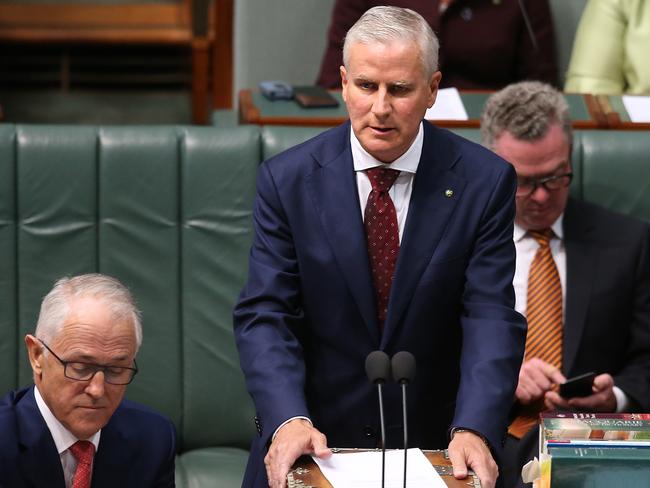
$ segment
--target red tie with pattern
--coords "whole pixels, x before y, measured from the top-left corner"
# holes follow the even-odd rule
[[[74,475],[72,488],[91,488],[92,463],[95,450],[94,443],[87,441],[78,441],[69,448],[69,449],[77,461],[77,467]]]
[[[379,167],[366,170],[368,176],[372,186],[364,212],[364,223],[366,231],[368,251],[377,302],[377,313],[380,328],[382,331],[386,317],[391,286],[399,251],[399,231],[395,206],[388,192],[399,175],[400,171]]]
[[[550,228],[540,231],[528,231],[529,235],[537,241],[539,247],[531,264],[528,281],[527,304],[526,316],[528,323],[524,360],[539,358],[561,370],[562,364],[563,318],[562,290],[559,274],[549,245],[554,232]],[[544,409],[543,400],[525,408],[509,427],[509,433],[514,436],[520,438],[528,432],[538,421],[539,412]]]

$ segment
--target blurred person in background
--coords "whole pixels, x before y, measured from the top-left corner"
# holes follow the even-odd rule
[[[565,92],[604,94],[639,94],[650,95],[650,28],[650,3],[646,0],[590,0],[586,6],[578,27],[568,70]]]
[[[342,64],[342,48],[345,34],[366,10],[378,5],[392,5],[411,9],[422,15],[435,32],[440,42],[440,70],[444,74],[439,87],[455,87],[459,89],[499,89],[513,82],[532,79],[557,84],[557,72],[553,23],[548,0],[396,0],[385,2],[374,0],[335,0],[327,43],[317,83],[326,88],[341,88],[339,68]]]

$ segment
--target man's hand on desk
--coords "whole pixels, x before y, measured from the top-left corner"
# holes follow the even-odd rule
[[[584,397],[577,397],[569,399],[561,397],[558,393],[551,391],[547,392],[545,396],[545,406],[551,410],[578,410],[594,412],[615,412],[617,408],[617,400],[613,390],[614,386],[614,381],[611,375],[605,373],[595,377],[592,387],[594,394]]]
[[[487,445],[481,437],[470,431],[457,431],[453,435],[448,447],[449,458],[452,463],[454,476],[457,479],[462,479],[466,477],[468,473],[468,467],[474,470],[480,481],[482,488],[494,488],[498,474],[498,468]]]
[[[567,380],[558,369],[552,365],[538,358],[533,358],[523,363],[520,370],[518,383],[515,394],[517,401],[523,405],[527,405],[544,398],[546,392],[550,391],[554,384],[559,384],[563,383]]]
[[[307,421],[303,419],[296,419],[287,423],[279,429],[264,460],[270,488],[282,488],[286,487],[287,474],[296,460],[303,454],[312,454],[318,457],[325,458],[331,457],[331,452],[327,445],[326,436],[316,429]]]

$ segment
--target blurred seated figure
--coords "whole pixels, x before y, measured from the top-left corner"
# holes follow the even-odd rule
[[[643,94],[650,95],[650,66],[648,52],[650,45],[650,2],[643,0],[590,0],[586,6],[578,28],[567,75],[565,91],[570,92],[605,94]]]
[[[499,89],[513,82],[530,79],[543,81],[553,84],[557,83],[554,34],[550,8],[547,0],[395,0],[386,2],[375,0],[335,0],[326,49],[322,62],[317,84],[327,88],[341,88],[339,68],[342,64],[342,47],[345,34],[367,9],[379,5],[392,5],[411,9],[421,14],[431,26],[440,40],[440,69],[444,74],[440,86],[464,89]]]
[[[129,291],[116,279],[101,274],[88,274],[59,280],[43,301],[35,332],[25,336],[25,344],[33,373],[34,385],[9,393],[0,402],[0,487],[88,488],[92,487],[150,488],[174,487],[176,441],[175,429],[170,420],[144,406],[123,399],[126,390],[138,371],[135,358],[142,340],[140,314]]]

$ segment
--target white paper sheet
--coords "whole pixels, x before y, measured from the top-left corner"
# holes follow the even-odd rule
[[[632,122],[650,122],[650,96],[639,96],[623,95],[622,100],[624,105]]]
[[[459,91],[455,88],[446,88],[438,90],[437,98],[432,108],[428,109],[425,114],[425,119],[430,120],[468,120],[468,116],[465,108],[460,96]]]
[[[381,451],[372,451],[370,452],[336,453],[326,460],[313,457],[323,474],[334,488],[375,488],[381,485]],[[407,488],[446,488],[446,485],[420,449],[413,448],[408,450],[407,469]],[[391,450],[386,452],[385,473],[385,488],[403,488],[403,472],[404,450]]]

